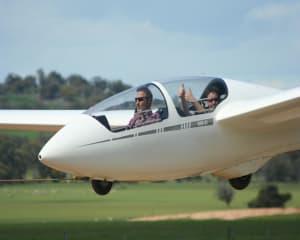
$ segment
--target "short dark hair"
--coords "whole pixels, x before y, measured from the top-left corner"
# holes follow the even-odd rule
[[[214,92],[218,95],[218,98],[220,98],[220,92],[219,88],[218,88],[214,86],[211,87],[207,89],[206,89],[205,93],[205,97],[207,97],[209,93]]]
[[[153,96],[151,92],[147,86],[144,85],[139,87],[136,89],[136,92],[140,92],[141,91],[145,93],[147,98],[149,98],[150,101],[152,101]]]

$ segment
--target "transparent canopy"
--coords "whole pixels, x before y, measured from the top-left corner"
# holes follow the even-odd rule
[[[225,83],[223,79],[212,77],[195,77],[191,78],[186,78],[178,79],[162,83],[168,92],[173,101],[174,104],[177,110],[179,115],[183,116],[187,116],[182,113],[182,105],[180,97],[178,96],[178,92],[181,85],[183,86],[186,92],[191,91],[194,97],[198,100],[204,99],[207,97],[206,94],[212,87],[217,88],[219,93],[220,93],[220,101],[224,100],[228,93],[227,88]]]
[[[122,92],[107,99],[89,108],[85,113],[95,117],[105,115],[110,124],[118,126],[126,126],[136,111],[135,99],[138,87],[136,87]],[[203,99],[205,96],[205,92],[212,87],[217,87],[219,90],[221,102],[228,94],[225,82],[221,78],[207,77],[196,77],[190,78],[183,78],[165,82],[161,82],[170,96],[180,116],[186,116],[181,112],[182,107],[181,100],[178,94],[179,87],[183,84],[186,91],[190,89],[196,99]],[[153,96],[151,110],[163,112],[162,120],[168,118],[168,110],[166,101],[160,89],[154,84],[150,83],[145,85],[151,92]]]
[[[135,87],[108,98],[93,106],[86,111],[86,113],[94,116],[101,112],[106,111],[126,110],[130,110],[135,111],[135,98],[138,87]],[[150,90],[153,96],[152,105],[152,110],[156,110],[160,108],[166,108],[166,103],[164,97],[159,89],[153,84],[146,84],[145,86]]]

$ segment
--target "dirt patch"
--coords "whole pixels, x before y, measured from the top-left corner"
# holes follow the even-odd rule
[[[152,216],[132,219],[129,221],[154,221],[175,220],[183,219],[202,220],[215,219],[230,220],[234,220],[246,218],[265,216],[282,215],[296,214],[300,214],[300,208],[260,208],[258,209],[236,209],[232,210],[212,211],[189,213],[178,214],[168,215]]]

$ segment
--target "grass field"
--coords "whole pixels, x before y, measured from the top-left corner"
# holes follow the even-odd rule
[[[88,183],[51,183],[53,184],[5,185],[0,187],[0,239],[143,239],[298,239],[300,235],[300,216],[269,217],[235,221],[168,221],[148,223],[144,222],[131,222],[125,221],[131,218],[152,215],[226,209],[225,204],[216,199],[216,183],[200,183],[126,184],[116,185],[110,194],[104,197],[100,197],[94,193]],[[247,189],[236,193],[231,208],[247,208],[247,202],[256,196],[260,184],[253,184]],[[281,192],[292,192],[293,198],[287,206],[300,207],[300,192],[299,185],[294,184],[281,184],[279,188]]]

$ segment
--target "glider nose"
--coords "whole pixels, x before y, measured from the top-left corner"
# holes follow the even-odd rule
[[[71,144],[68,140],[68,125],[67,125],[58,132],[44,145],[42,149],[38,155],[38,158],[41,162],[49,167],[53,168],[58,170],[65,171],[67,166]]]
[[[94,139],[99,139],[99,136],[105,134],[104,128],[97,120],[90,116],[85,114],[83,114],[72,122],[68,124],[60,130],[47,142],[38,155],[38,159],[44,164],[50,167],[64,172],[77,173],[81,167],[87,157],[86,152],[82,151],[82,146],[90,142],[97,141]]]

